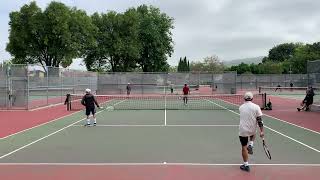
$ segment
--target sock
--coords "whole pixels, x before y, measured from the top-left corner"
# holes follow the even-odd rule
[[[88,119],[86,120],[88,125],[90,124],[90,119]]]
[[[246,166],[249,166],[248,162],[244,162],[245,167]]]
[[[94,118],[94,122],[96,125],[97,121],[96,123],[96,118]]]
[[[249,145],[253,147],[253,141],[249,141]]]

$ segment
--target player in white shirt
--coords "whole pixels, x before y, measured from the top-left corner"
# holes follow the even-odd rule
[[[262,114],[260,107],[252,102],[253,98],[253,94],[251,92],[247,92],[246,94],[245,92],[244,98],[245,102],[239,107],[240,115],[239,133],[239,137],[242,147],[242,155],[244,163],[244,164],[240,166],[240,169],[246,171],[250,171],[249,165],[248,162],[248,154],[253,154],[253,142],[255,139],[256,130],[258,125],[260,129],[260,137],[263,137],[264,135],[263,127]],[[248,146],[248,141],[250,137],[249,145]]]

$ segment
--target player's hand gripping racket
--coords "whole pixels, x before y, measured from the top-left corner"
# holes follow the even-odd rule
[[[271,160],[271,155],[265,140],[266,139],[262,138],[263,148],[266,154],[266,156],[269,157],[267,158]]]

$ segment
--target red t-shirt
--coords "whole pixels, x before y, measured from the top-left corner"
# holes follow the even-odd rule
[[[187,86],[183,87],[183,91],[184,95],[190,94],[189,93],[189,87],[185,87]]]

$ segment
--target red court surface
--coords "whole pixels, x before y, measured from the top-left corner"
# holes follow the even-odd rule
[[[64,105],[59,105],[53,107],[47,108],[31,111],[0,111],[0,117],[1,117],[0,121],[1,125],[0,130],[0,138],[6,137],[7,136],[24,130],[30,128],[34,127],[41,124],[49,122],[58,118],[60,118],[67,115],[73,113],[69,111],[66,111],[66,109]]]
[[[8,180],[22,179],[45,180],[72,180],[97,179],[120,180],[211,180],[215,179],[220,180],[254,180],[258,179],[265,180],[280,180],[284,179],[297,180],[317,180],[320,175],[320,166],[313,166],[309,167],[299,166],[275,165],[277,166],[267,165],[251,166],[251,172],[244,172],[240,170],[238,165],[175,165],[1,165],[0,170],[1,178]]]
[[[297,107],[299,107],[301,100],[290,99],[288,98],[284,98],[276,96],[268,96],[270,99],[273,105],[273,110],[271,111],[264,111],[264,114],[270,115],[277,118],[285,121],[291,123],[310,129],[315,131],[320,132],[320,112],[307,112],[303,111],[299,112],[297,111]]]

